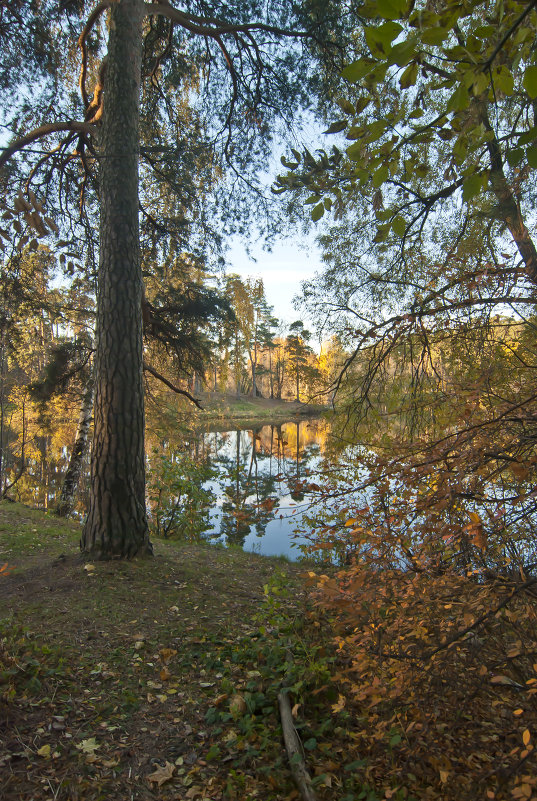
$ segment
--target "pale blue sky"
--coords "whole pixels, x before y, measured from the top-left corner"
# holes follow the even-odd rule
[[[261,245],[249,247],[256,261],[249,257],[243,244],[235,239],[226,255],[229,266],[228,271],[237,273],[244,277],[261,277],[264,282],[266,298],[273,307],[275,316],[285,322],[290,323],[297,319],[306,319],[304,313],[294,309],[292,303],[293,297],[300,293],[302,281],[312,278],[321,268],[320,252],[313,238],[306,240],[301,237],[295,241],[288,238],[274,245],[271,252],[264,251]]]

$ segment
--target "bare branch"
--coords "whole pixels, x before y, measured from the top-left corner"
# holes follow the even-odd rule
[[[160,3],[145,3],[145,11],[147,15],[161,15],[166,17],[192,33],[212,38],[226,34],[247,33],[253,31],[261,31],[279,36],[286,36],[296,38],[305,38],[313,36],[309,31],[293,31],[261,23],[231,24],[219,19],[194,17],[186,14],[171,6]]]
[[[79,86],[85,108],[89,106],[89,99],[86,90],[85,84],[87,72],[87,55],[86,40],[95,23],[101,14],[117,0],[103,0],[103,2],[99,3],[88,18],[84,27],[79,37],[78,42],[82,55],[82,61],[79,79]]]
[[[95,125],[86,122],[70,121],[68,122],[48,123],[41,126],[21,137],[4,149],[0,157],[0,168],[4,166],[11,157],[26,146],[53,133],[57,132],[66,131],[91,135],[96,131]]]
[[[187,397],[191,402],[195,404],[197,408],[202,409],[201,403],[186,391],[176,386],[144,361],[143,365],[143,369],[159,380],[176,393]]]

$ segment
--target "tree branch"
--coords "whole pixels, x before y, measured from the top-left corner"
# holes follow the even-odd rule
[[[232,24],[218,19],[194,17],[184,13],[170,5],[159,3],[145,3],[145,11],[146,15],[161,15],[166,17],[192,33],[212,38],[231,33],[247,33],[251,31],[261,31],[279,36],[286,36],[296,38],[305,38],[313,36],[309,31],[294,31],[260,23]]]
[[[85,84],[87,72],[87,58],[86,39],[99,16],[117,0],[102,0],[93,11],[88,18],[78,40],[78,46],[80,47],[82,55],[82,61],[79,79],[79,86],[85,108],[89,106],[89,99],[86,91]]]
[[[16,140],[10,145],[3,149],[0,159],[0,168],[3,167],[12,156],[29,144],[56,132],[67,131],[76,133],[91,134],[96,130],[95,125],[85,122],[72,121],[68,122],[48,123],[37,128]]]
[[[185,396],[201,410],[203,410],[201,403],[186,391],[181,389],[172,383],[144,361],[143,365],[143,369],[159,380],[176,393]]]

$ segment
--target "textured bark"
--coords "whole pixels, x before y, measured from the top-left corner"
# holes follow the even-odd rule
[[[533,283],[537,285],[537,249],[522,216],[520,205],[512,189],[505,176],[501,151],[498,141],[494,133],[490,122],[485,104],[480,102],[479,107],[480,118],[487,130],[492,136],[487,144],[490,161],[490,183],[498,203],[498,214],[502,218],[514,241],[521,257],[525,265],[526,273]]]
[[[104,88],[102,129],[100,141],[100,254],[97,295],[94,429],[89,510],[82,537],[81,550],[96,559],[125,558],[153,553],[149,539],[145,503],[144,413],[142,341],[142,285],[138,217],[138,160],[143,0],[120,0],[111,6],[110,15],[107,75]]]
[[[73,510],[77,491],[82,471],[83,462],[87,449],[89,438],[89,432],[93,408],[94,383],[92,375],[86,388],[80,411],[78,424],[69,464],[63,480],[59,501],[55,509],[55,514],[61,517],[67,517]]]

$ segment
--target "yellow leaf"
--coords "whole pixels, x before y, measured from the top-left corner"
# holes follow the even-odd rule
[[[341,694],[340,693],[338,697],[338,701],[336,704],[332,705],[332,712],[336,714],[340,712],[345,706],[346,702],[346,698]]]
[[[513,711],[513,715],[518,716],[522,715],[524,711],[522,708],[519,708]]]
[[[524,745],[527,746],[529,743],[531,739],[531,734],[528,728],[523,733],[522,737]]]
[[[95,738],[96,737],[92,737],[82,741],[80,744],[76,745],[77,749],[85,753],[90,754],[92,753],[100,747]]]
[[[164,665],[169,664],[173,656],[177,655],[177,650],[169,648],[164,648],[159,651],[160,658]]]
[[[449,777],[449,771],[445,770],[441,770],[439,771],[440,777],[440,779],[442,783],[446,783]]]
[[[479,525],[482,522],[480,517],[478,513],[472,512],[468,512],[469,516],[472,521],[475,525]]]
[[[42,757],[48,759],[50,759],[51,755],[51,746],[47,744],[38,749],[37,754]]]

